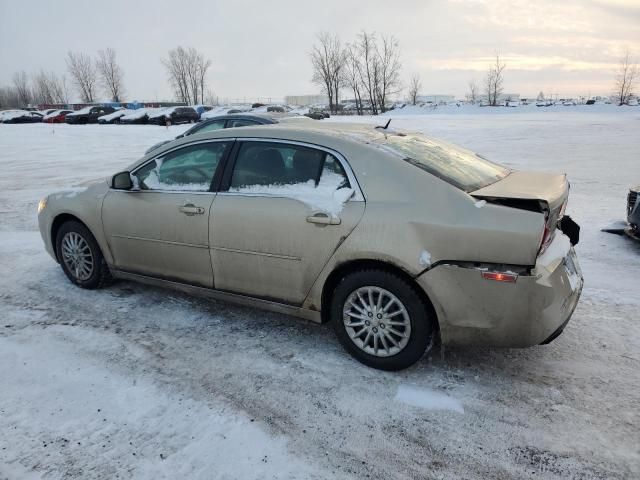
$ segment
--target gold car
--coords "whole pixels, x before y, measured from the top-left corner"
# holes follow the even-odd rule
[[[577,243],[578,226],[564,214],[569,188],[565,175],[512,171],[468,151],[419,134],[405,134],[385,129],[343,124],[305,126],[291,124],[221,130],[189,136],[161,146],[116,175],[81,192],[51,194],[39,203],[39,226],[47,249],[73,283],[84,288],[100,288],[113,278],[134,280],[229,300],[293,315],[318,322],[332,321],[339,340],[354,357],[371,367],[392,370],[408,367],[420,358],[438,336],[443,344],[524,347],[549,342],[562,331],[577,304],[584,281],[572,245]]]

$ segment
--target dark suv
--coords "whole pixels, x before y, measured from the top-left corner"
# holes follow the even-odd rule
[[[624,231],[631,237],[640,240],[640,184],[636,187],[630,189],[627,199],[627,216],[628,226]]]
[[[148,122],[154,124],[165,125],[168,120],[171,124],[190,123],[194,123],[200,120],[200,115],[191,107],[169,107],[149,116]]]
[[[98,117],[115,112],[115,108],[108,106],[90,106],[66,115],[65,120],[66,124],[84,124],[97,123]]]
[[[270,124],[278,123],[278,115],[242,114],[227,114],[209,118],[190,128],[182,134],[177,136],[176,139],[198,133],[203,133],[208,131],[229,128]],[[149,148],[145,153],[148,153],[165,144],[172,140],[167,140],[158,143]],[[286,117],[288,115],[283,115],[279,118]]]

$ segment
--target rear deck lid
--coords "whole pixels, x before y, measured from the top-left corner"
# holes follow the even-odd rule
[[[568,198],[569,185],[565,174],[556,174],[540,172],[514,171],[507,176],[496,182],[472,192],[471,195],[475,197],[489,200],[494,199],[537,200],[546,203],[552,212],[559,210]]]

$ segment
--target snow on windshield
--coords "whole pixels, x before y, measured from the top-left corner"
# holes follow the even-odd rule
[[[353,195],[354,189],[340,186],[344,183],[344,176],[331,172],[324,172],[317,186],[313,180],[301,183],[291,184],[254,185],[232,188],[230,192],[258,194],[267,194],[273,196],[284,197],[294,199],[302,202],[314,210],[318,210],[336,216],[342,211],[345,202]]]

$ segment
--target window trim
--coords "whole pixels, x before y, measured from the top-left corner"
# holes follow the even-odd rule
[[[338,152],[330,148],[315,144],[300,141],[271,138],[249,137],[238,137],[226,160],[224,171],[218,190],[218,194],[224,195],[262,197],[282,197],[289,198],[279,194],[259,193],[237,192],[229,192],[231,179],[238,155],[239,150],[244,142],[265,143],[273,143],[300,146],[322,151],[330,154],[336,158],[343,168],[346,174],[354,194],[348,201],[365,202],[365,198],[360,186],[350,165],[344,156]]]
[[[181,145],[176,146],[159,154],[155,155],[143,163],[135,167],[129,174],[135,175],[138,171],[157,159],[165,156],[175,151],[202,144],[223,143],[230,143],[231,145],[224,153],[218,164],[208,191],[163,190],[124,190],[111,188],[111,190],[132,193],[158,193],[181,194],[193,194],[197,195],[208,194],[216,194],[219,188],[222,177],[222,174],[225,169],[227,161],[235,147],[236,138],[224,138],[220,139],[212,139],[196,141]]]

